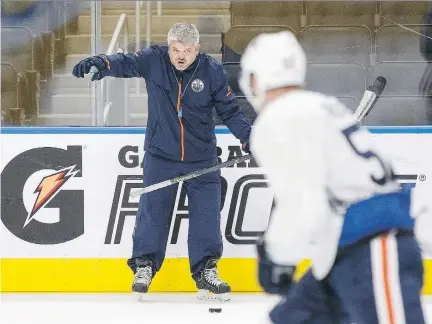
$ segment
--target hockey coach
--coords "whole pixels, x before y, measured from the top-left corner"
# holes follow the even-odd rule
[[[199,52],[199,33],[195,25],[187,23],[177,23],[170,29],[167,39],[168,45],[155,45],[135,53],[93,56],[80,61],[73,69],[73,75],[79,78],[90,72],[91,67],[95,66],[99,71],[93,75],[92,80],[99,80],[107,76],[123,78],[140,77],[145,79],[148,95],[148,121],[145,139],[144,171],[144,186],[148,186],[186,173],[210,166],[217,163],[216,137],[214,133],[213,106],[223,122],[241,143],[244,151],[249,152],[249,138],[251,126],[238,104],[235,96],[228,85],[226,73],[221,63],[206,54]],[[230,286],[219,278],[216,265],[222,254],[223,248],[220,224],[220,202],[221,196],[220,171],[216,171],[185,182],[189,207],[188,252],[191,272],[201,296],[212,294],[217,298],[229,299]],[[139,293],[146,293],[155,274],[161,268],[165,255],[170,226],[169,221],[176,198],[177,186],[173,185],[141,196],[135,226],[132,257],[127,262],[135,275],[132,290]]]

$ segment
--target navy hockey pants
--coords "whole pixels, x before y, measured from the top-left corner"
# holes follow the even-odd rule
[[[287,295],[270,313],[270,317],[273,323],[304,324],[425,324],[420,298],[423,281],[423,268],[421,254],[415,238],[410,234],[396,234],[391,232],[342,250],[338,255],[335,264],[327,277],[320,281],[316,280],[310,269],[301,280],[294,285]]]
[[[221,193],[220,170],[185,181],[188,200],[189,225],[188,232],[188,252],[190,264],[190,270],[194,279],[197,278],[205,263],[210,258],[218,259],[222,256],[223,246],[220,225],[220,207]],[[150,260],[154,263],[156,272],[161,268],[165,256],[170,227],[170,223],[178,189],[178,185],[172,185],[161,189],[141,195],[137,214],[133,239],[133,251],[132,256],[128,261],[129,266],[135,273],[137,260]],[[186,162],[172,161],[145,152],[143,169],[144,179],[144,187],[194,171],[211,166],[217,163],[217,158],[209,161],[193,162]]]

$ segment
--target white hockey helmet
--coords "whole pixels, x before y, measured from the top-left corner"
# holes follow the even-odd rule
[[[288,31],[273,33],[264,33],[259,35],[249,43],[241,59],[241,68],[242,70],[239,82],[239,86],[249,101],[257,112],[261,111],[261,106],[264,100],[266,91],[272,89],[288,86],[304,86],[306,74],[306,56],[303,49],[297,40],[294,34]],[[255,77],[257,89],[252,95],[250,80],[251,73]]]

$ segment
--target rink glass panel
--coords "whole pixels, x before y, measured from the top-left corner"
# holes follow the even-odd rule
[[[239,98],[239,102],[252,121],[255,116],[237,85],[239,67],[235,67],[249,41],[259,33],[290,30],[299,38],[309,59],[306,89],[337,96],[350,110],[356,110],[365,89],[378,75],[387,78],[387,86],[375,108],[363,121],[364,125],[385,126],[410,126],[431,124],[432,89],[428,86],[432,41],[421,34],[432,35],[431,29],[424,25],[432,22],[424,18],[429,10],[427,1],[396,2],[390,1],[320,1],[250,2],[206,1],[201,3],[188,1],[141,3],[130,1],[105,1],[98,3],[87,1],[56,1],[52,2],[32,1],[22,2],[2,1],[2,122],[5,126],[145,126],[147,122],[147,94],[145,80],[132,79],[127,81],[110,78],[92,85],[85,79],[76,79],[71,74],[73,66],[82,59],[92,54],[106,53],[122,14],[127,14],[126,22],[119,27],[121,31],[114,45],[114,51],[132,52],[153,44],[165,44],[167,31],[177,21],[196,23],[201,35],[201,50],[228,65],[227,71],[230,84]]]

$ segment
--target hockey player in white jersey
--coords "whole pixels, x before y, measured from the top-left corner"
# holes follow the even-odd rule
[[[306,69],[305,53],[293,34],[286,32],[262,34],[250,43],[241,60],[242,72],[240,79],[240,86],[258,113],[251,135],[251,151],[259,165],[263,167],[275,196],[276,206],[270,219],[269,227],[258,243],[258,279],[264,290],[270,293],[284,295],[283,299],[269,314],[269,323],[338,324],[342,323],[369,324],[423,324],[424,320],[420,300],[423,277],[422,256],[414,234],[414,214],[411,202],[413,189],[399,186],[395,180],[391,160],[376,147],[367,129],[360,127],[351,112],[334,97],[304,90]],[[312,268],[297,282],[292,282],[296,266],[304,257],[312,257]]]

